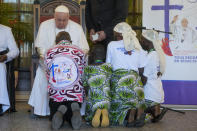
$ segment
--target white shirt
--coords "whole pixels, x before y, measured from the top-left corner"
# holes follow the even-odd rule
[[[121,41],[113,41],[108,44],[107,52],[106,63],[108,63],[112,64],[113,70],[119,69],[121,68],[126,69],[130,69],[134,70],[138,72],[138,68],[144,67],[144,60],[145,52],[141,50],[141,51],[136,50],[132,50],[132,54],[130,55],[128,55],[126,50],[125,49],[124,45],[123,40],[119,40]]]
[[[56,36],[60,31],[65,31],[69,33],[72,41],[72,44],[77,46],[81,49],[86,52],[89,51],[89,46],[83,31],[81,26],[73,21],[71,20],[69,20],[67,25],[66,28],[61,30],[56,28],[55,21],[54,19],[49,19],[51,20],[47,20],[43,22],[42,22],[39,28],[39,29],[35,43],[35,46],[46,50],[50,48],[50,47],[54,45]]]
[[[6,62],[11,60],[18,56],[19,52],[18,48],[14,39],[13,35],[11,31],[11,28],[8,27],[0,24],[0,52],[6,50],[8,47],[9,51],[6,55],[7,55],[7,60]]]
[[[157,73],[160,71],[159,64],[159,57],[156,51],[151,51],[153,52],[148,53],[147,58],[145,64],[144,71],[143,75],[147,77],[147,82],[145,86],[144,87],[145,99],[151,100],[158,103],[163,103],[164,101],[164,93],[161,80],[160,76],[158,79]]]

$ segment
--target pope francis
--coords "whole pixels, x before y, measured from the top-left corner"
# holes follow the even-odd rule
[[[40,61],[42,61],[44,52],[55,44],[55,39],[57,34],[61,31],[65,31],[69,33],[71,37],[72,43],[73,44],[77,46],[81,49],[86,53],[88,53],[89,49],[89,47],[85,36],[81,26],[73,21],[69,19],[69,10],[66,6],[62,5],[56,7],[53,19],[50,19],[45,21],[40,25],[39,29],[35,43],[35,47],[36,47],[40,56]],[[32,90],[28,104],[32,106],[34,109],[34,114],[36,115],[45,116],[50,114],[49,105],[49,101],[47,89],[47,81],[44,69],[42,68],[42,64],[40,64],[36,72],[36,76],[34,82]]]

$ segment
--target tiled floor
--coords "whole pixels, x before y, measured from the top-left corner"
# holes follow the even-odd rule
[[[100,128],[93,128],[83,123],[83,126],[81,127],[81,131],[132,131],[197,131],[197,111],[186,111],[185,115],[178,113],[170,111],[168,111],[163,120],[158,123],[154,124],[150,123],[141,128],[132,128],[120,127]],[[51,128],[50,121],[46,118],[41,118],[36,120],[30,118],[30,114],[27,110],[31,108],[25,103],[19,102],[21,103],[17,103],[17,108],[18,112],[10,114],[4,114],[4,115],[0,117],[0,131],[46,131],[51,130]],[[64,125],[59,131],[63,131],[63,130],[67,131],[71,131],[72,129],[66,122]]]

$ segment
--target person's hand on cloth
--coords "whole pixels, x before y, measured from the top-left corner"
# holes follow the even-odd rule
[[[7,55],[0,55],[0,62],[3,62],[7,60]]]

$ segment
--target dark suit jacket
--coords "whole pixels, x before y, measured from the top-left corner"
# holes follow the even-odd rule
[[[107,36],[107,39],[111,39],[109,40],[111,41],[113,37],[113,30],[114,26],[120,22],[126,21],[125,20],[128,14],[128,0],[86,0],[86,14],[85,12],[86,20],[86,26],[89,32],[91,30],[89,29],[94,29],[95,31],[99,31],[104,30]]]

